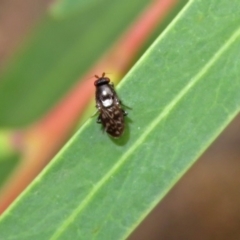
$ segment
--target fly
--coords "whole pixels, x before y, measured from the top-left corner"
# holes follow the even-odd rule
[[[127,112],[122,108],[122,104],[116,93],[114,89],[113,83],[111,83],[109,78],[105,77],[105,73],[103,73],[101,77],[100,77],[96,75],[94,76],[98,79],[94,82],[96,89],[95,97],[96,101],[96,108],[98,109],[99,115],[96,122],[102,124],[103,127],[106,132],[111,136],[115,138],[119,137],[123,134],[125,125],[124,122],[124,118],[127,114]]]

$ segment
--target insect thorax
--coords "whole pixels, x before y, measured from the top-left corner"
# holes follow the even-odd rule
[[[106,108],[113,106],[114,102],[115,94],[113,90],[110,86],[105,84],[105,85],[98,86],[97,92],[96,95],[97,100],[100,101],[102,106]]]

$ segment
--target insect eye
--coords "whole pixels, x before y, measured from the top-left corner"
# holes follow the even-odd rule
[[[96,87],[101,85],[108,84],[110,81],[110,79],[108,78],[103,77],[105,78],[98,78],[94,83],[94,84]]]

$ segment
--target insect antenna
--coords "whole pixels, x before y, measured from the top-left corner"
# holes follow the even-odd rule
[[[97,76],[99,75],[94,75],[97,79],[102,78],[104,78],[105,74],[105,72],[103,72],[101,77]]]

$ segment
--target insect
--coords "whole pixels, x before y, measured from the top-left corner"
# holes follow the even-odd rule
[[[102,73],[102,76],[100,77],[96,75],[94,76],[98,79],[94,82],[96,89],[95,97],[96,101],[96,108],[98,109],[99,115],[97,119],[97,123],[100,123],[108,134],[113,137],[116,138],[120,137],[123,134],[124,130],[124,118],[127,114],[127,112],[122,108],[122,104],[117,95],[114,89],[113,83],[111,83],[109,78],[105,77],[105,73]]]

